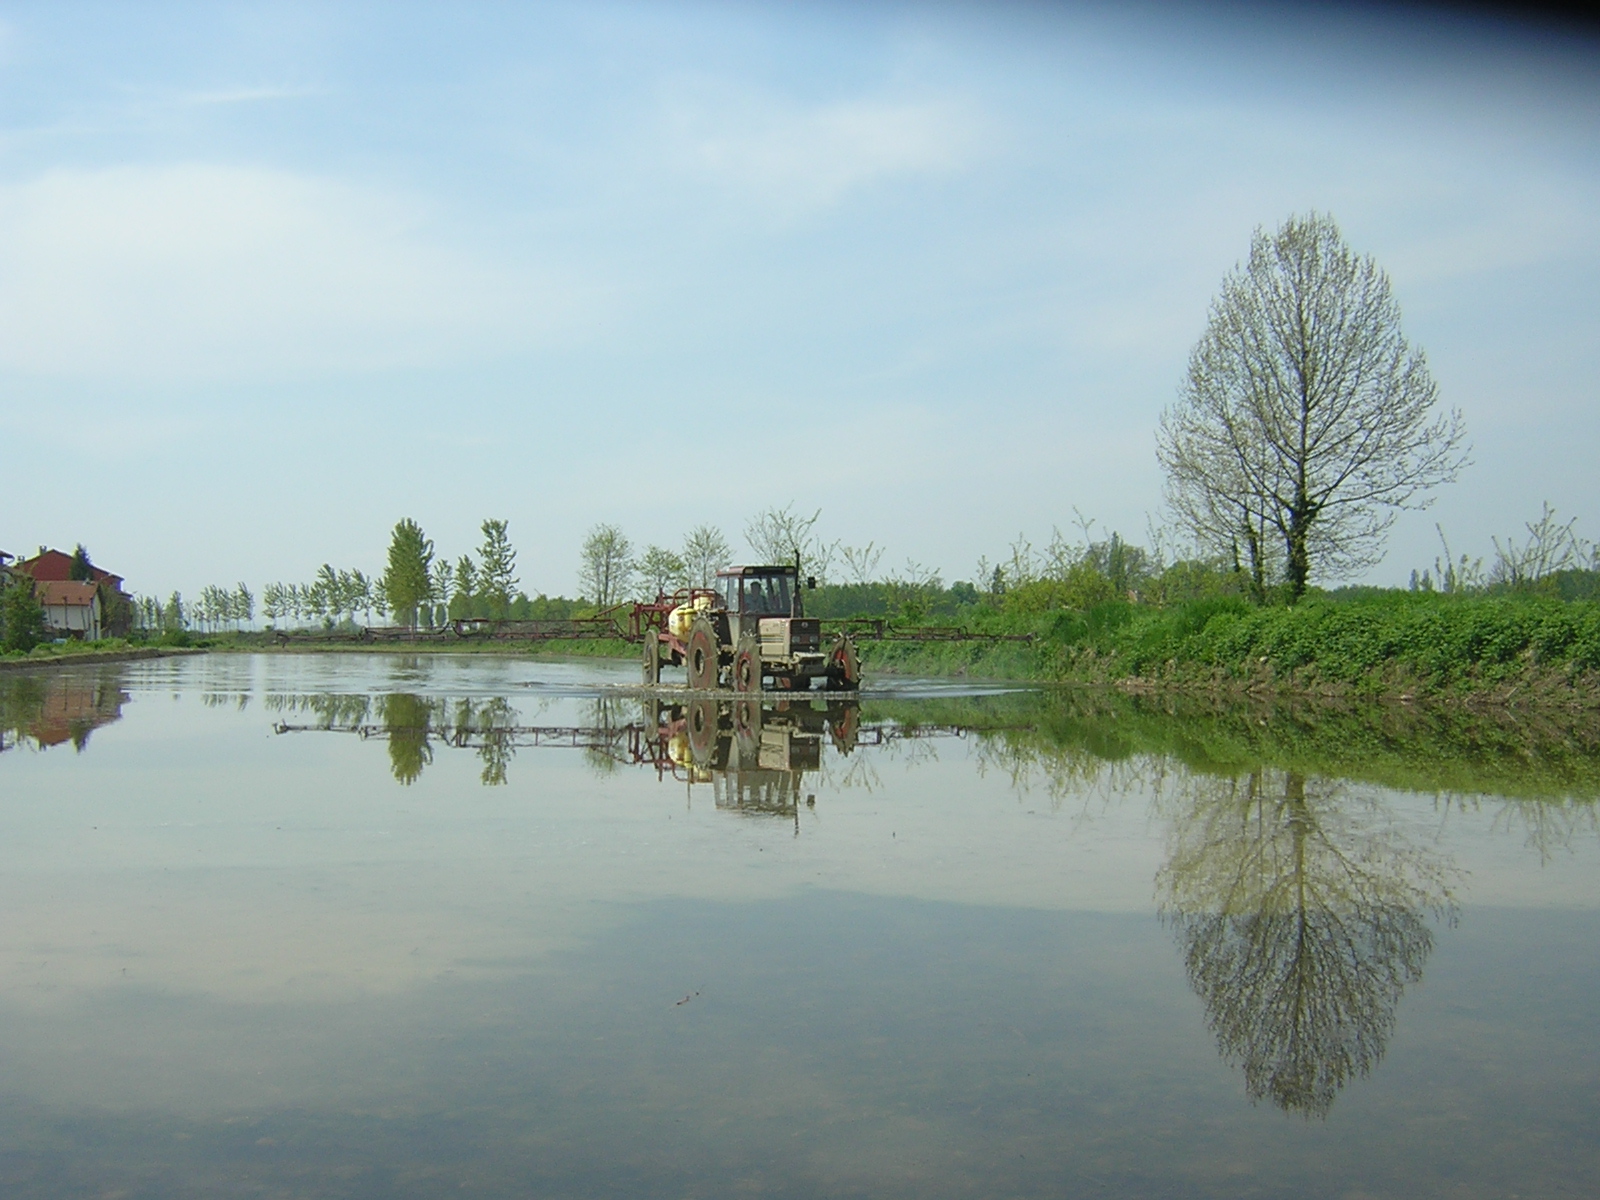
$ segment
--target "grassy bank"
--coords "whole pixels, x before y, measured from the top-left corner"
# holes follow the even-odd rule
[[[889,671],[1104,683],[1174,690],[1201,689],[1367,696],[1480,696],[1508,700],[1538,696],[1592,702],[1600,697],[1600,602],[1517,596],[1452,596],[1395,591],[1340,598],[1313,595],[1294,607],[1254,607],[1239,599],[1225,596],[1157,609],[1114,600],[1084,611],[1062,610],[1024,619],[1002,613],[974,614],[974,627],[1036,634],[1035,643],[868,644],[863,657],[869,666]]]
[[[38,646],[27,652],[16,652],[0,655],[0,670],[37,668],[80,663],[129,661],[194,651],[177,644],[140,642],[113,638],[88,641],[70,641],[60,644],[52,643]]]

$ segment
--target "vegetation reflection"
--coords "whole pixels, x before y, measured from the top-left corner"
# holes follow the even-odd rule
[[[1455,920],[1451,864],[1442,855],[1413,843],[1381,800],[1334,781],[1260,768],[1239,777],[1191,776],[1171,809],[1172,851],[1157,880],[1162,916],[1175,930],[1189,980],[1202,1002],[1222,1055],[1242,1066],[1248,1096],[1309,1116],[1326,1116],[1344,1083],[1368,1074],[1382,1058],[1405,987],[1418,981],[1433,946],[1433,920]]]

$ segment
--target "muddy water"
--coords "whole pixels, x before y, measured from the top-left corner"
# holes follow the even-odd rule
[[[1103,698],[905,683],[847,704],[797,698],[735,705],[648,703],[614,694],[634,665],[336,656],[196,657],[0,680],[0,1196],[401,1196],[1580,1196],[1600,1194],[1600,761],[1573,731],[1423,714],[1169,713]]]

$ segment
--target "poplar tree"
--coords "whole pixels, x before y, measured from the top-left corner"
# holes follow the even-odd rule
[[[419,608],[431,598],[430,570],[434,551],[433,544],[416,522],[406,517],[394,527],[385,570],[380,586],[388,607],[397,623],[416,628]]]
[[[508,522],[504,520],[486,519],[481,526],[483,541],[479,553],[481,565],[477,577],[477,593],[489,606],[493,616],[504,616],[519,581],[514,575],[516,552],[510,545],[507,533]]]
[[[450,610],[453,617],[470,617],[476,615],[472,610],[478,587],[476,566],[470,556],[464,554],[457,561],[455,572],[455,590],[450,601]]]

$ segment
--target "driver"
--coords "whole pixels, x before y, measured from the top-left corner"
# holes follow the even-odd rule
[[[766,598],[759,580],[751,580],[748,586],[746,594],[746,609],[753,614],[761,614],[767,612]]]

